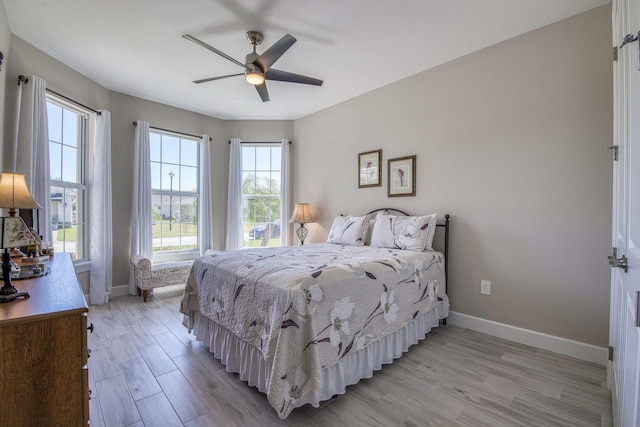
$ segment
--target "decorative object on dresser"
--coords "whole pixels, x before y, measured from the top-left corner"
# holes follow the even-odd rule
[[[9,208],[9,216],[0,218],[2,222],[0,230],[2,234],[0,239],[1,247],[4,251],[2,257],[2,270],[4,285],[0,290],[0,302],[7,302],[12,301],[20,297],[29,298],[29,294],[25,292],[20,292],[10,283],[13,271],[18,270],[13,266],[9,249],[24,246],[36,245],[36,241],[22,218],[16,215],[16,209],[35,209],[41,207],[32,197],[27,187],[24,174],[2,173],[0,180],[0,208]]]
[[[403,157],[391,159],[388,160],[388,197],[416,196],[416,155]]]
[[[288,223],[297,223],[301,226],[295,231],[300,240],[302,246],[304,243],[304,241],[308,233],[308,231],[304,226],[305,223],[310,223],[314,222],[310,212],[308,203],[296,203],[293,213]]]
[[[0,351],[4,367],[0,384],[0,425],[16,427],[29,426],[89,426],[89,391],[87,335],[87,316],[88,308],[81,288],[78,283],[73,264],[68,253],[55,255],[50,261],[51,273],[45,276],[21,281],[21,287],[33,296],[17,304],[0,304]]]
[[[2,255],[2,274],[4,285],[0,290],[0,303],[4,303],[9,302],[21,297],[28,298],[31,296],[26,292],[20,292],[12,285],[11,278],[18,278],[25,275],[20,266],[11,260],[9,249],[19,246],[26,246],[36,243],[23,220],[19,217],[0,217],[0,228],[2,235],[0,240],[1,246],[4,251]]]
[[[382,177],[382,150],[381,149],[373,151],[358,154],[358,188],[364,188],[380,186],[382,185],[381,179]]]

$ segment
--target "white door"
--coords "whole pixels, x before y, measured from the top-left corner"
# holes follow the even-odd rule
[[[613,239],[613,245],[617,250],[613,263],[611,283],[611,311],[610,342],[614,349],[613,372],[615,392],[617,402],[614,410],[618,425],[625,427],[640,427],[640,281],[640,85],[639,40],[631,41],[640,34],[640,0],[613,0],[613,32],[614,46],[618,46],[618,60],[614,62],[614,144],[617,148],[618,160],[614,162]],[[627,272],[622,268],[625,263],[628,267]]]

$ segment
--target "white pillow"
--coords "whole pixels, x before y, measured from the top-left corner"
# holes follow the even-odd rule
[[[371,239],[373,227],[375,222],[375,218],[371,218],[366,228],[365,229],[364,237],[365,245],[370,245],[371,243]]]
[[[365,244],[365,232],[368,226],[370,218],[370,215],[366,215],[361,217],[343,216],[336,216],[331,227],[327,240],[328,243],[332,243],[361,246]]]
[[[409,250],[421,252],[432,249],[432,244],[437,218],[437,214],[432,214],[424,216],[397,216],[384,213],[379,213],[374,224],[371,239],[371,246]]]

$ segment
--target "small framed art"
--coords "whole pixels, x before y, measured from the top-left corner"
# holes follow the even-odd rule
[[[388,160],[388,197],[416,196],[416,155],[397,158]]]
[[[382,149],[373,151],[361,153],[358,156],[358,187],[361,188],[373,187],[382,185],[381,178],[382,174],[381,170],[382,158]]]

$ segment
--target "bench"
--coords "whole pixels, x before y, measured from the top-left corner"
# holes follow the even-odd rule
[[[134,276],[138,296],[143,296],[143,301],[147,302],[150,289],[166,286],[186,283],[193,264],[193,260],[171,262],[156,264],[152,265],[151,261],[143,256],[139,255],[132,256],[130,261],[134,268]]]

